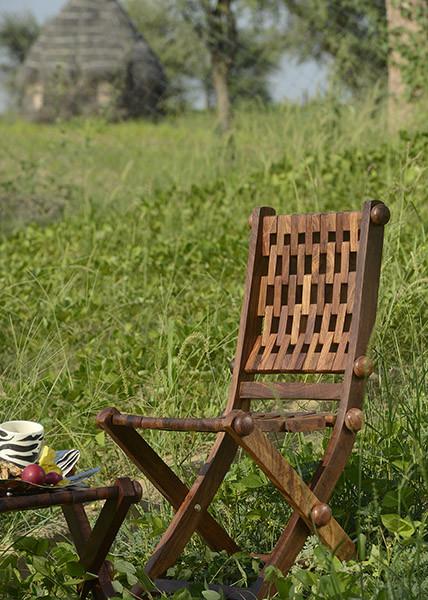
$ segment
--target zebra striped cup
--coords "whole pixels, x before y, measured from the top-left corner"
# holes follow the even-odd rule
[[[44,435],[44,428],[40,423],[29,421],[10,421],[0,424],[0,458],[16,465],[22,467],[35,463],[38,459],[42,448]]]

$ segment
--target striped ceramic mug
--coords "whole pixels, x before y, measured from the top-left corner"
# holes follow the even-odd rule
[[[40,423],[29,421],[9,421],[4,423],[0,424],[0,459],[13,463],[19,467],[23,467],[35,463],[38,459],[42,448],[44,435],[44,428]]]

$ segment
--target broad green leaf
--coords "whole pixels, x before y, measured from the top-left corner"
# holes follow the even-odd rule
[[[95,440],[98,445],[102,447],[105,447],[105,432],[103,431],[101,431],[95,435]]]
[[[202,594],[205,599],[206,600],[221,600],[221,594],[220,594],[214,590],[205,590],[201,592],[203,593]]]
[[[256,489],[264,486],[265,482],[258,474],[252,473],[243,478],[236,483],[237,487],[244,490],[247,489]]]
[[[412,522],[407,518],[403,518],[396,514],[388,514],[384,515],[381,515],[381,519],[384,526],[392,533],[396,534],[405,539],[409,538],[415,533],[415,528]]]

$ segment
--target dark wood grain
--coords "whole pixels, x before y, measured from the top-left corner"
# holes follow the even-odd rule
[[[257,304],[257,319],[253,319],[253,346],[249,352],[245,367],[245,373],[344,373],[349,345],[349,329],[352,312],[351,296],[354,292],[355,256],[358,251],[361,212],[316,214],[292,215],[290,219],[283,216],[269,216],[264,219],[263,248],[259,258],[261,270],[258,277],[259,292]],[[283,312],[285,295],[287,311]]]
[[[294,382],[282,383],[242,382],[240,386],[240,395],[241,399],[266,399],[289,400],[307,399],[316,400],[340,400],[342,392],[342,384],[337,384],[321,383],[315,384]]]
[[[112,424],[120,426],[131,427],[137,429],[166,430],[167,431],[183,431],[212,432],[216,433],[224,431],[224,424],[222,418],[211,418],[203,419],[189,418],[183,419],[169,418],[147,417],[119,413],[112,416]]]
[[[80,558],[83,556],[87,542],[91,535],[92,531],[84,506],[81,504],[70,504],[62,506],[62,511],[78,554]],[[93,579],[88,581],[82,586],[78,588],[79,597],[85,599],[90,592],[95,600],[104,600],[115,595],[115,592],[111,582],[112,573],[111,565],[105,561],[101,566],[98,572],[98,579]]]
[[[0,498],[0,513],[6,512],[30,510],[45,507],[67,505],[102,500],[117,497],[118,491],[117,487],[94,488],[79,490],[66,490],[53,492],[49,491],[38,494],[19,496],[4,497]]]
[[[245,437],[236,436],[233,427],[229,428],[229,433],[235,440],[255,462],[298,514],[310,530],[312,526],[312,512],[314,508],[320,505],[320,501],[312,491],[256,425],[253,432]],[[338,557],[345,560],[351,558],[355,552],[354,544],[334,518],[328,520],[320,519],[316,532],[320,539],[336,553]]]
[[[189,489],[141,436],[131,427],[117,425],[113,424],[113,417],[117,417],[120,413],[113,407],[102,411],[97,417],[97,424],[106,431],[115,442],[127,455],[149,480],[177,511],[189,493]],[[197,530],[209,545],[212,550],[218,551],[225,550],[231,553],[240,551],[238,546],[208,512],[204,511]]]

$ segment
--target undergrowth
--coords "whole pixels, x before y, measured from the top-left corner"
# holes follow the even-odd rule
[[[272,568],[269,576],[282,598],[291,600],[349,598],[388,600],[426,598],[428,585],[427,502],[428,385],[427,380],[428,132],[417,130],[395,136],[385,134],[383,119],[374,109],[319,104],[298,109],[290,107],[266,115],[240,114],[235,136],[224,142],[210,130],[208,117],[196,116],[162,125],[85,123],[47,127],[2,123],[2,149],[10,139],[15,141],[8,155],[1,154],[0,194],[57,198],[69,205],[63,216],[44,225],[33,223],[6,229],[0,244],[0,419],[19,418],[43,421],[50,446],[80,448],[83,466],[103,465],[98,484],[122,474],[140,476],[113,444],[97,431],[93,419],[99,409],[112,405],[129,412],[167,416],[212,416],[223,412],[229,377],[228,366],[236,342],[247,250],[247,218],[254,206],[269,204],[282,213],[358,209],[366,198],[382,199],[391,209],[391,223],[387,226],[377,324],[372,343],[377,375],[369,381],[366,403],[367,422],[331,503],[336,517],[358,542],[360,560],[342,565],[311,538],[291,574],[286,579]],[[282,530],[289,511],[257,469],[246,458],[234,464],[219,493],[213,510],[244,551],[230,558],[208,551],[196,537],[170,575],[199,581],[192,596],[216,600],[216,592],[204,589],[212,580],[245,585],[255,580],[261,564],[248,553],[269,551]],[[0,598],[72,598],[75,584],[83,576],[56,509],[1,517]],[[133,512],[112,553],[119,593],[129,599],[128,587],[143,576],[143,566],[172,513],[155,491],[144,485],[145,503]],[[190,484],[212,441],[209,436],[152,432],[147,438],[186,481]],[[324,440],[295,435],[277,441],[291,462],[304,471],[320,454]]]

